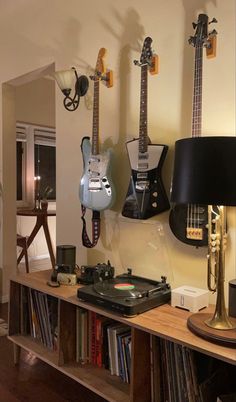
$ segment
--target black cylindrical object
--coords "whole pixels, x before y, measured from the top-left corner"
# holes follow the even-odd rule
[[[236,318],[236,279],[229,281],[229,308],[228,310],[229,316],[234,317]]]
[[[173,173],[171,201],[180,204],[191,204],[214,205],[235,206],[236,204],[236,145],[236,136],[225,136],[211,137],[203,136],[201,137],[195,137],[187,138],[176,141],[175,146],[174,175]]]
[[[56,251],[56,265],[59,266],[66,266],[70,267],[74,270],[76,263],[76,247],[72,245],[58,245]]]

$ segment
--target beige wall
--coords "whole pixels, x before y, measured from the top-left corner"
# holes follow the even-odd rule
[[[6,38],[0,45],[1,54],[0,79],[4,82],[55,62],[56,70],[75,65],[84,74],[95,65],[99,47],[107,47],[107,66],[114,70],[114,87],[110,89],[102,87],[100,111],[101,141],[105,142],[104,147],[112,146],[114,150],[114,179],[117,190],[117,200],[112,210],[102,214],[102,235],[96,248],[87,252],[81,245],[81,226],[78,188],[82,167],[80,145],[83,135],[91,135],[92,113],[85,107],[83,98],[78,112],[70,113],[63,108],[61,94],[58,88],[56,94],[57,161],[57,244],[69,243],[77,245],[77,263],[105,261],[109,258],[115,266],[118,273],[129,266],[133,267],[135,273],[148,277],[160,278],[160,274],[167,273],[173,287],[184,284],[206,287],[206,249],[195,249],[176,241],[168,226],[168,211],[144,223],[124,220],[120,214],[129,178],[128,162],[124,142],[138,135],[140,69],[133,65],[133,60],[139,58],[144,36],[153,37],[153,46],[160,58],[160,75],[149,77],[149,107],[148,112],[149,134],[153,142],[166,144],[170,147],[163,172],[166,187],[169,192],[170,185],[174,143],[177,139],[191,136],[191,113],[193,64],[194,50],[188,44],[188,38],[192,31],[192,23],[200,12],[206,12],[211,17],[217,17],[218,42],[217,57],[211,60],[204,59],[203,98],[203,133],[208,135],[219,134],[235,135],[235,2],[231,0],[225,2],[218,0],[175,0],[170,1],[152,0],[148,2],[127,0],[119,2],[119,6],[108,0],[82,3],[74,0],[66,3],[62,0],[40,1],[22,0],[16,3],[5,2],[1,7],[0,20],[0,33],[2,38]],[[230,211],[230,237],[227,255],[227,279],[235,278],[235,213]]]
[[[16,116],[16,121],[30,123],[28,124],[40,125],[54,128],[56,116],[55,115],[55,81],[52,79],[39,78],[31,81],[23,85],[19,85],[15,87]]]

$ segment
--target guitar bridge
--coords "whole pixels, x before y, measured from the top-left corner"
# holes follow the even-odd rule
[[[186,230],[186,236],[188,239],[197,240],[202,240],[203,238],[203,229],[201,228],[188,227]]]
[[[89,180],[89,184],[88,189],[91,191],[98,191],[102,189],[101,184],[101,182],[99,178],[92,178]]]

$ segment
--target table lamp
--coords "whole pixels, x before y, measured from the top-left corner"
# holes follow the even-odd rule
[[[236,346],[236,320],[229,318],[226,310],[224,293],[225,271],[226,227],[226,213],[225,206],[236,206],[236,137],[223,136],[213,137],[194,137],[178,140],[175,145],[175,153],[174,168],[171,195],[171,201],[177,204],[199,204],[208,206],[208,288],[216,293],[216,303],[214,315],[202,312],[197,313],[190,316],[187,322],[188,328],[197,335],[210,341],[228,346]],[[214,280],[214,285],[212,285],[212,277]]]

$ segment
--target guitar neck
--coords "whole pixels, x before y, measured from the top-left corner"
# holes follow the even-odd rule
[[[148,151],[147,150],[148,143],[147,126],[147,87],[148,65],[146,64],[141,66],[141,75],[140,96],[140,115],[139,136],[139,152],[143,153]]]
[[[201,136],[202,124],[202,77],[203,55],[203,49],[202,44],[195,47],[195,62],[194,81],[193,104],[192,127],[192,137],[197,137]]]
[[[94,91],[93,110],[93,119],[92,138],[92,150],[91,148],[92,155],[96,155],[99,154],[99,82],[101,81],[97,80],[95,81],[94,82]]]

